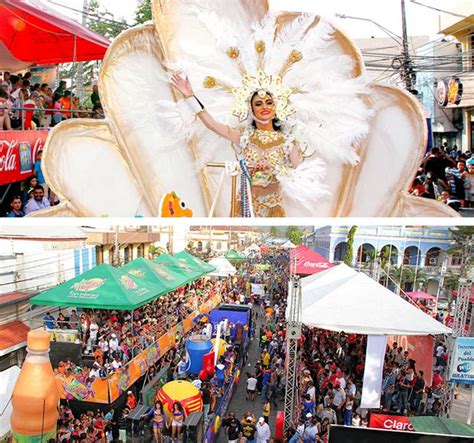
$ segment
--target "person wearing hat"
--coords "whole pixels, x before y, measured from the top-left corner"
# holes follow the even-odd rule
[[[111,353],[113,353],[117,351],[119,347],[119,342],[115,333],[112,333],[109,342],[109,349]]]
[[[127,393],[126,407],[132,410],[136,407],[137,404],[135,396],[131,390],[130,389]]]
[[[257,436],[256,443],[267,443],[270,441],[271,435],[271,431],[269,426],[265,421],[264,417],[260,417],[256,426],[256,434]]]
[[[256,425],[254,424],[253,419],[251,416],[247,416],[242,424],[242,436],[246,438],[247,443],[255,443]]]

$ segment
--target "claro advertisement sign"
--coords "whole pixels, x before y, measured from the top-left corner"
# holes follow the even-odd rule
[[[370,428],[383,429],[389,430],[410,431],[416,431],[413,427],[410,422],[409,417],[403,416],[390,415],[378,414],[370,414],[369,426]]]
[[[472,438],[459,436],[448,435],[430,434],[413,432],[389,430],[361,428],[338,426],[331,426],[329,434],[329,443],[417,443],[472,443]]]

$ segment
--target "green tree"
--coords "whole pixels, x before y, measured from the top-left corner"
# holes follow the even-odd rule
[[[358,227],[354,225],[350,229],[347,236],[347,248],[346,253],[343,260],[346,265],[351,266],[352,266],[353,248],[354,240],[356,232]]]
[[[389,276],[394,284],[397,286],[396,291],[398,293],[398,287],[405,291],[408,283],[413,283],[415,278],[415,273],[412,267],[402,265],[398,267],[394,266],[390,269]]]
[[[143,2],[138,5],[135,14],[135,19],[137,24],[141,24],[146,22],[150,20],[152,20],[151,0],[143,0]]]
[[[272,226],[270,229],[270,236],[274,238],[278,237],[278,228],[276,226]]]
[[[295,226],[289,226],[287,229],[286,236],[293,244],[298,245],[302,243],[302,238],[303,240],[304,233],[302,230]]]
[[[451,235],[454,241],[454,245],[448,249],[447,253],[454,256],[463,257],[467,257],[466,265],[469,266],[474,264],[474,257],[472,253],[472,246],[474,238],[474,226],[457,226],[450,229]]]
[[[123,31],[129,28],[129,25],[126,23],[124,18],[116,19],[107,17],[114,17],[103,6],[100,2],[100,0],[91,0],[89,4],[87,23],[87,27],[92,30],[110,39],[114,38]]]
[[[153,259],[167,252],[163,247],[156,246],[154,245],[150,245],[149,248],[149,256]]]

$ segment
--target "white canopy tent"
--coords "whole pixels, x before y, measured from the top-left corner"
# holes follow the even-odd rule
[[[283,244],[281,246],[282,248],[287,249],[292,249],[296,248],[296,245],[289,240],[287,241]]]
[[[451,330],[402,298],[378,283],[364,273],[358,273],[346,265],[342,264],[335,267],[301,280],[302,292],[302,323],[309,326],[335,331],[342,331],[349,333],[372,335],[428,335],[449,334]]]
[[[255,244],[253,244],[245,249],[241,254],[245,256],[246,257],[260,253],[260,247],[254,243]]]
[[[0,373],[0,440],[11,430],[10,419],[13,409],[11,401],[13,390],[20,373],[20,368],[17,366],[13,366]]]
[[[235,275],[237,271],[236,269],[229,261],[225,256],[222,256],[211,259],[208,263],[216,268],[216,270],[208,274],[211,276],[226,277]]]
[[[382,388],[383,364],[388,335],[424,336],[428,335],[449,334],[451,330],[416,307],[380,284],[362,272],[358,273],[346,265],[342,264],[302,279],[301,283],[302,323],[309,326],[333,331],[368,335],[362,393],[360,407],[365,409],[379,408]]]

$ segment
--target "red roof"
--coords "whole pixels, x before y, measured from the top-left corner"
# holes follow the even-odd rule
[[[0,306],[3,306],[11,304],[20,302],[21,301],[25,301],[31,298],[35,294],[28,294],[20,292],[13,292],[15,293],[1,294],[0,297]]]
[[[0,0],[0,41],[15,59],[32,64],[43,65],[81,61],[85,61],[102,59],[110,43],[106,38],[88,29],[69,18],[57,12],[36,0]]]
[[[6,354],[2,352],[8,349],[26,342],[27,338],[27,335],[30,330],[30,328],[20,321],[15,321],[0,326],[0,356]]]
[[[334,266],[325,258],[315,251],[303,245],[299,245],[298,247],[291,250],[290,253],[290,266],[292,267],[296,257],[296,274],[303,275],[309,275],[321,272],[330,268]]]

